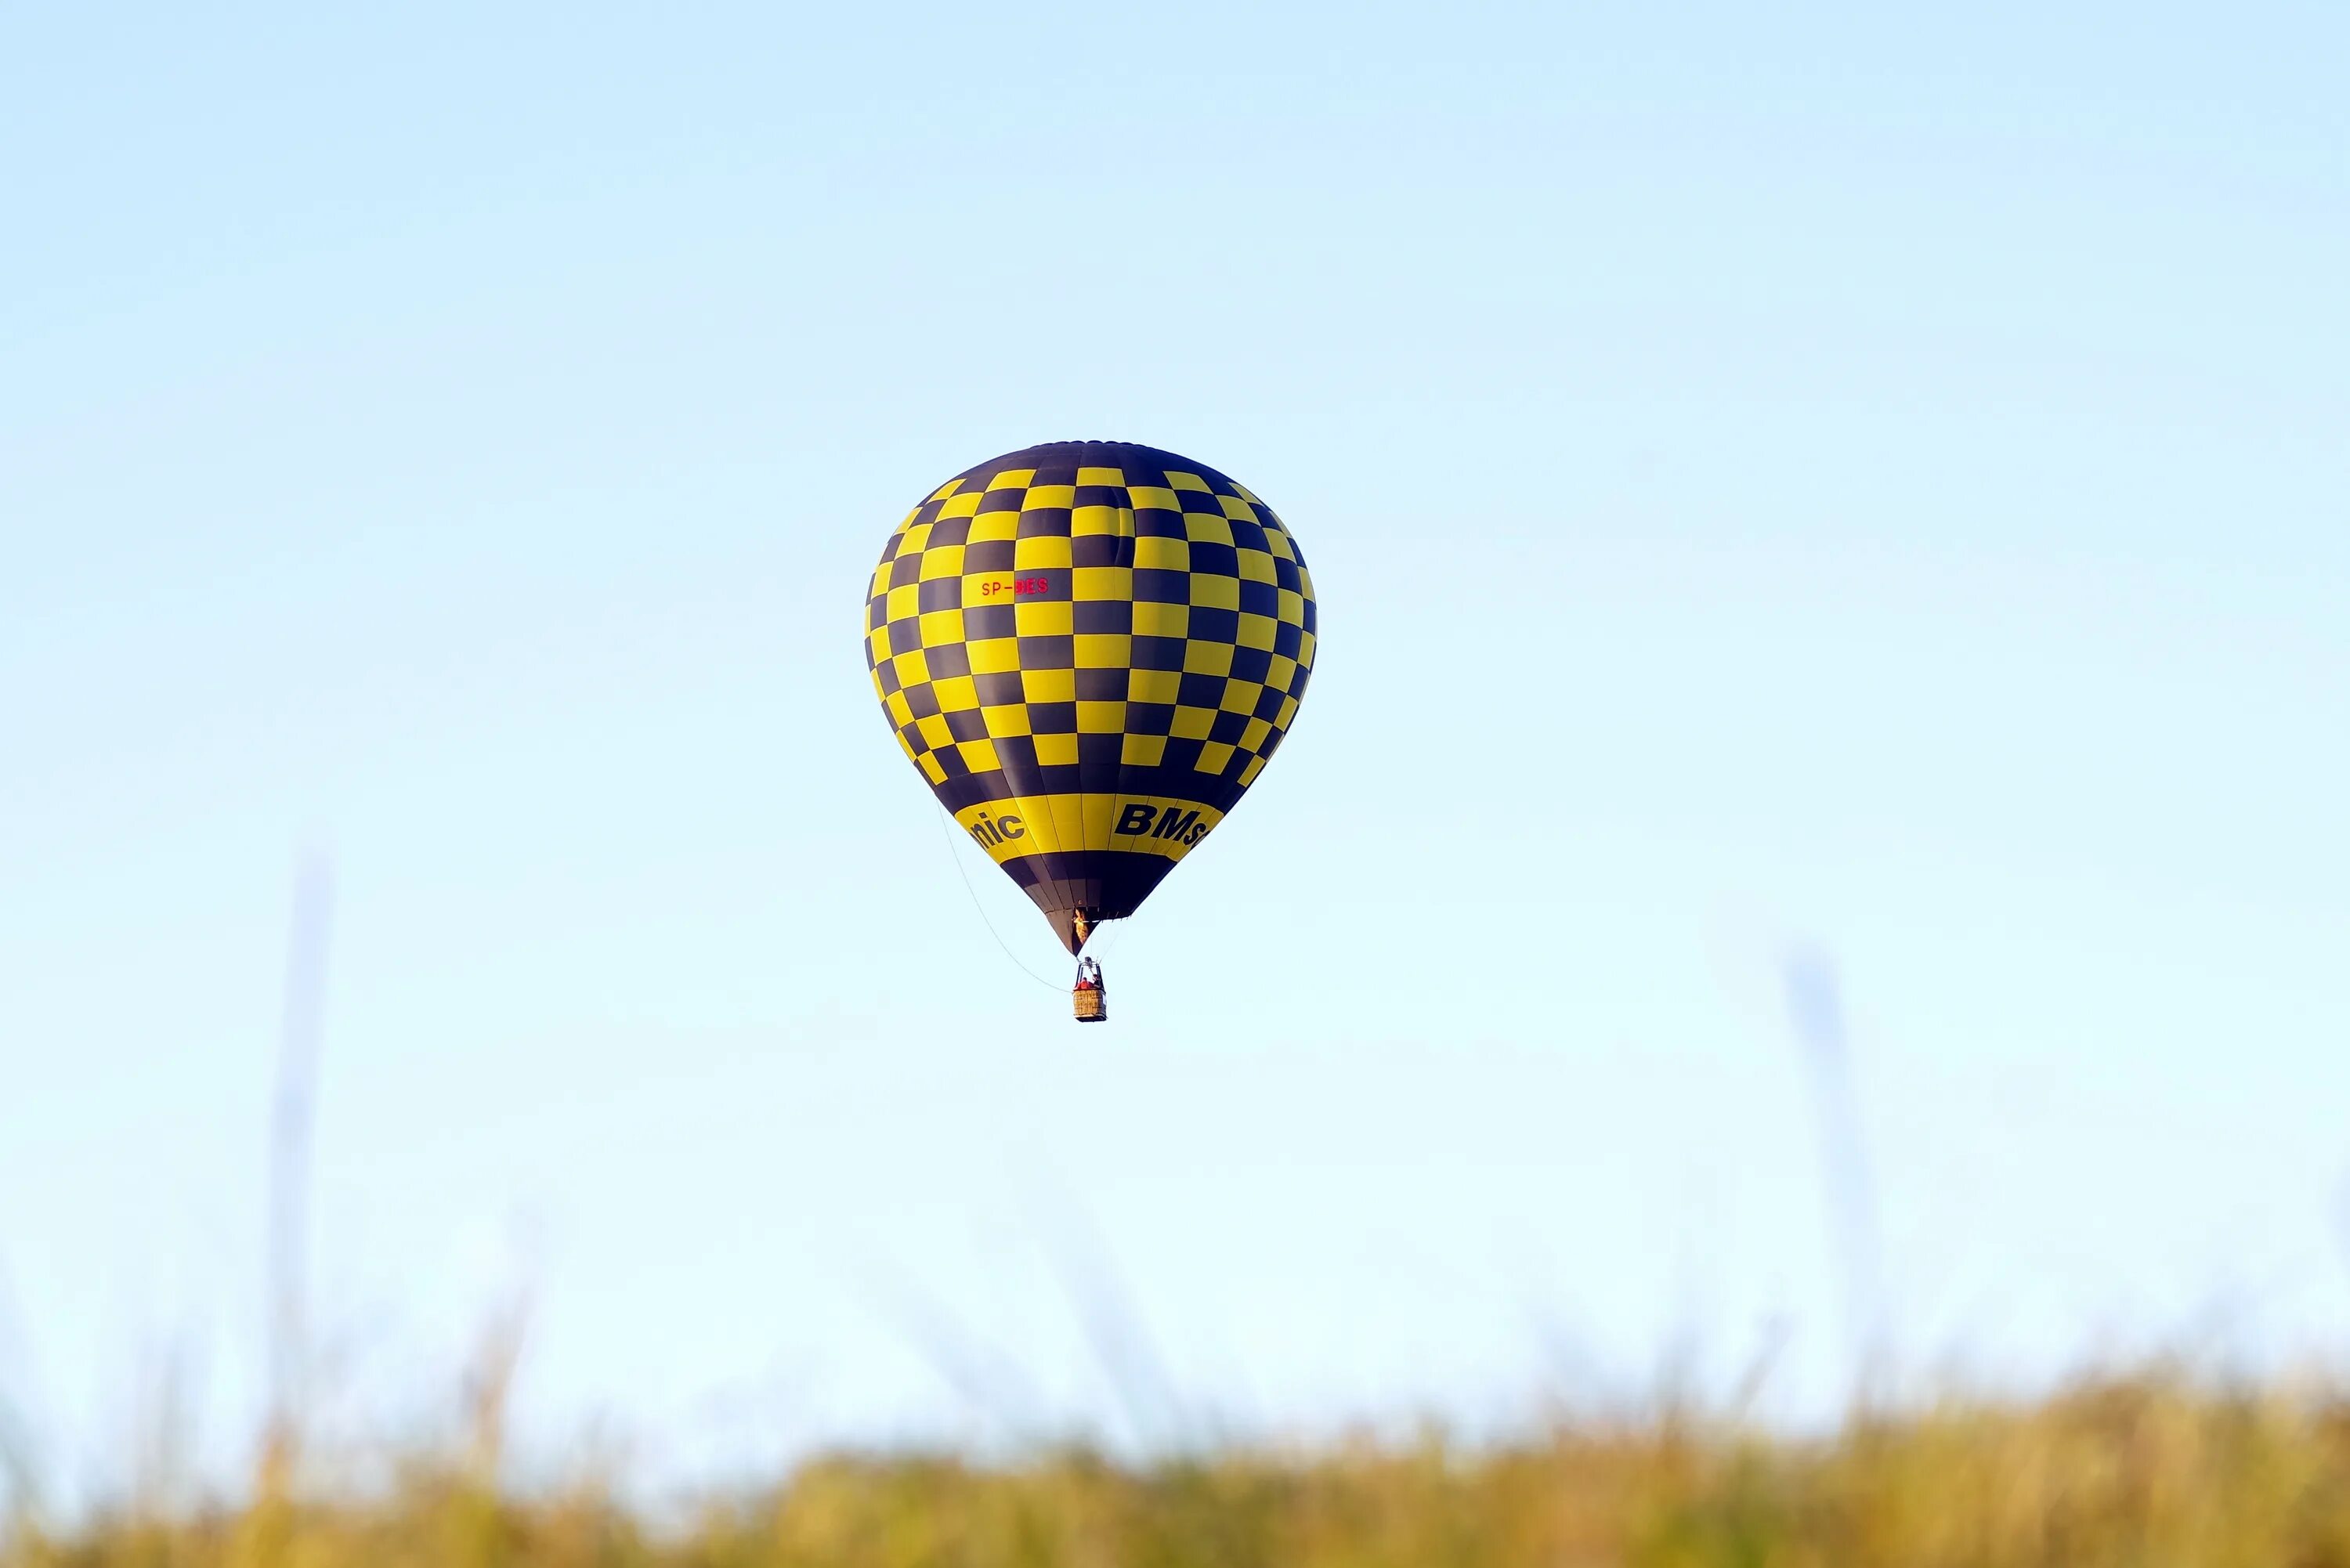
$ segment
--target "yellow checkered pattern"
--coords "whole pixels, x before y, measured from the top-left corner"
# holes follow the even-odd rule
[[[1316,642],[1313,581],[1295,540],[1271,507],[1226,477],[1139,447],[1117,462],[1055,462],[1064,449],[1042,447],[950,480],[909,514],[889,542],[868,584],[866,647],[876,691],[902,748],[951,810],[1020,795],[1112,793],[1195,800],[1223,812],[1258,775],[1291,726],[1311,671]]]

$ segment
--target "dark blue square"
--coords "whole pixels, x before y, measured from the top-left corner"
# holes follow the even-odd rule
[[[1017,639],[1018,660],[1023,670],[1040,670],[1071,669],[1075,666],[1073,639],[1069,636],[1022,636]]]
[[[1077,601],[1072,607],[1074,631],[1080,635],[1130,635],[1133,623],[1133,603],[1128,600]]]
[[[1193,541],[1189,547],[1189,564],[1191,573],[1237,578],[1239,573],[1238,556],[1235,546],[1210,542]]]
[[[1194,606],[1190,608],[1187,619],[1189,636],[1192,641],[1229,644],[1237,642],[1238,628],[1238,611]]]
[[[1181,638],[1153,636],[1135,636],[1130,646],[1130,664],[1133,669],[1169,671],[1181,670],[1185,658],[1185,639]]]
[[[975,690],[983,704],[989,706],[1011,706],[1023,704],[1025,699],[1021,676],[1016,672],[982,673],[973,677]]]
[[[1182,704],[1192,707],[1212,709],[1221,706],[1226,684],[1226,677],[1197,673],[1188,673],[1181,676],[1177,700]]]
[[[1033,739],[1024,736],[997,736],[992,742],[1002,768],[1015,789],[1025,789],[1028,778],[1038,766]]]
[[[1133,540],[1128,536],[1118,535],[1085,535],[1072,538],[1072,562],[1076,567],[1130,566],[1133,556]]]

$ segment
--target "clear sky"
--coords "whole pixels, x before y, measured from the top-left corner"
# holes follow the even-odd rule
[[[1814,1407],[1842,1378],[1852,1330],[1814,1093],[1780,993],[1786,954],[1816,950],[1838,976],[1881,1236],[1883,1310],[1901,1361],[2024,1376],[2134,1345],[2289,1357],[2350,1332],[2350,13],[2336,4],[2208,5],[785,7],[16,8],[0,27],[0,1383],[61,1481],[111,1473],[166,1365],[184,1366],[206,1444],[237,1447],[265,1363],[264,1175],[290,887],[303,845],[331,855],[337,888],[314,1216],[317,1313],[349,1410],[428,1409],[485,1316],[526,1287],[525,1426],[550,1444],[603,1412],[681,1475],[730,1471],[822,1439],[924,1432],[982,1438],[1079,1419],[1142,1438],[1221,1423],[1297,1430],[1427,1407],[1466,1420],[1639,1389],[1677,1356],[1720,1380],[1775,1343],[1777,1408]],[[1107,949],[1117,1019],[1086,1032],[990,936],[1058,984],[1067,963],[1016,888],[951,841],[875,709],[858,648],[865,576],[895,521],[944,477],[1004,449],[1079,436],[1151,441],[1228,471],[1281,511],[1314,564],[1326,636],[1297,728],[1246,803]]]

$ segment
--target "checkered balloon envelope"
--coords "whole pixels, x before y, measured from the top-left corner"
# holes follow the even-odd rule
[[[1316,612],[1311,578],[1295,541],[1270,506],[1216,469],[1159,449],[1122,442],[1059,442],[1024,449],[974,466],[933,491],[893,533],[868,585],[866,648],[876,690],[900,745],[957,823],[1031,896],[1072,953],[1099,922],[1131,915],[1174,866],[1213,832],[1277,750],[1297,711],[1315,659]]]

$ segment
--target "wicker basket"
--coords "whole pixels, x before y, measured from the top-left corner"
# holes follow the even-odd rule
[[[1107,1018],[1106,993],[1098,988],[1088,987],[1073,990],[1074,1017],[1080,1022],[1104,1022]]]

